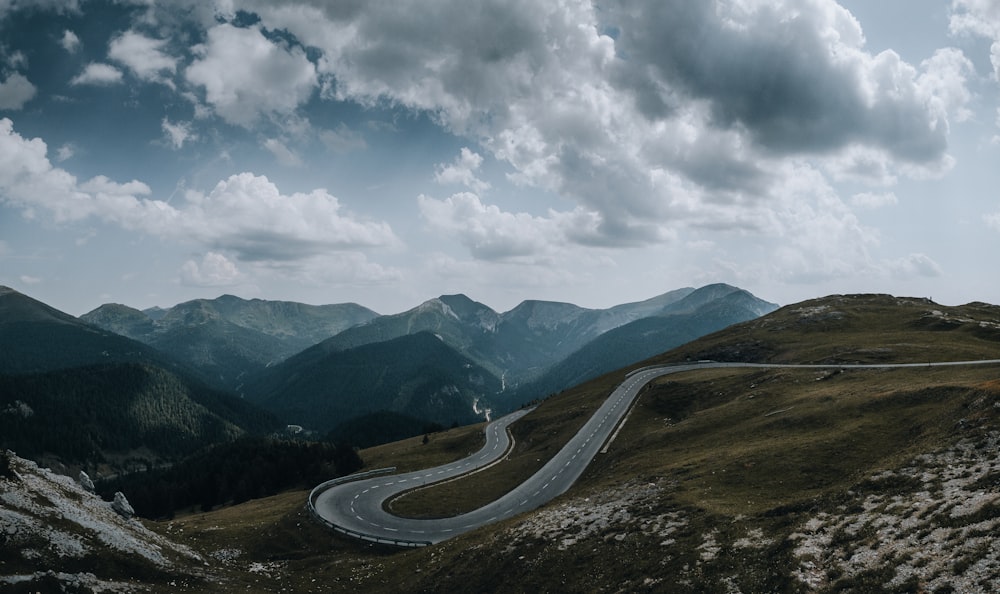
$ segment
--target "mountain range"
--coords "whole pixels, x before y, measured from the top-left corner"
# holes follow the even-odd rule
[[[80,317],[82,321],[149,345],[201,370],[207,379],[219,387],[239,392],[247,374],[284,359],[351,326],[368,321],[378,316],[374,311],[352,303],[317,306],[285,301],[245,300],[228,294],[212,300],[201,299],[184,302],[168,309],[155,308],[143,311],[119,304],[106,304]]]
[[[302,423],[304,418],[324,429],[362,413],[382,410],[408,414],[446,425],[486,418],[490,412],[503,413],[582,380],[653,355],[736,322],[753,319],[778,307],[729,285],[717,284],[695,289],[680,289],[643,302],[620,305],[606,310],[589,310],[567,303],[528,301],[502,314],[463,295],[448,295],[433,299],[403,313],[378,317],[342,332],[251,378],[245,397],[291,422]],[[416,410],[411,391],[419,387],[435,408],[421,402]],[[601,341],[614,331],[617,339]]]
[[[593,310],[566,303],[530,300],[502,314],[463,295],[442,295],[400,314],[380,315],[358,304],[310,305],[282,301],[246,300],[229,295],[143,311],[119,304],[106,304],[77,319],[8,288],[0,290],[0,371],[11,390],[0,396],[0,410],[62,411],[61,422],[74,425],[67,415],[86,415],[72,402],[91,398],[102,419],[118,419],[106,410],[157,410],[156,404],[180,399],[191,405],[166,407],[173,424],[167,434],[186,435],[191,446],[284,424],[374,443],[439,427],[471,423],[510,410],[591,377],[650,356],[738,321],[753,319],[778,307],[727,284],[674,290],[648,300]],[[101,421],[85,425],[92,433],[61,441],[57,431],[46,444],[74,444],[71,456],[58,448],[48,453],[78,463],[126,457],[138,442],[102,440],[95,436],[115,430]],[[214,418],[211,431],[190,420],[204,413]],[[157,451],[154,460],[188,452]],[[80,385],[67,393],[53,387],[76,382]],[[132,427],[145,426],[139,419],[119,419]],[[27,381],[21,375],[42,374]],[[16,420],[13,412],[0,419]]]
[[[731,326],[553,395],[510,428],[516,443],[500,464],[458,479],[413,490],[392,503],[394,512],[427,518],[453,515],[504,494],[548,461],[635,368],[704,359],[761,363],[826,364],[833,367],[702,368],[663,377],[648,383],[614,436],[570,490],[544,506],[428,547],[398,552],[338,535],[308,516],[305,489],[161,522],[125,520],[75,482],[0,450],[0,541],[0,583],[15,591],[172,591],[559,592],[621,591],[718,592],[994,592],[1000,582],[1000,553],[994,536],[1000,528],[997,451],[1000,442],[1000,307],[981,303],[945,307],[925,299],[872,295],[835,295],[786,306],[763,316]],[[418,469],[454,463],[482,444],[482,427],[468,426],[359,451],[368,468]],[[424,350],[448,345],[429,332],[392,340],[401,354],[412,339]],[[689,311],[726,311],[745,298],[734,292]],[[197,463],[215,482],[234,465],[219,457]],[[260,484],[250,471],[227,478],[237,492]],[[257,471],[259,452],[236,442],[234,452]],[[334,352],[346,370],[345,358],[382,342]],[[849,368],[855,364],[907,363],[897,369]],[[977,361],[976,365],[928,366],[929,361]],[[189,464],[177,464],[174,475],[188,473]],[[16,377],[47,377],[41,372]]]

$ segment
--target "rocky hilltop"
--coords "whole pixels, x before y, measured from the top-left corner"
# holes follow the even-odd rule
[[[72,479],[49,471],[8,451],[0,454],[0,590],[13,591],[131,592],[146,589],[148,582],[203,583],[209,574],[203,569],[205,562],[200,554],[149,529],[136,519],[126,519],[127,502],[122,497],[113,502],[104,501]]]

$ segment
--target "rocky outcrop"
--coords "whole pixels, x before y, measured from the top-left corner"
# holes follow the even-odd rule
[[[86,472],[81,470],[78,477],[78,481],[81,487],[82,487],[87,491],[91,493],[95,493],[95,486],[92,480]]]
[[[111,509],[117,513],[117,514],[126,519],[131,519],[135,514],[134,510],[123,493],[119,491],[115,493],[113,502],[111,504]]]
[[[0,592],[124,592],[147,591],[136,585],[135,576],[169,575],[171,580],[189,579],[205,573],[205,560],[187,547],[176,543],[146,528],[140,521],[124,519],[112,504],[85,490],[78,481],[39,467],[36,463],[16,457],[10,452],[0,451],[0,458],[8,457],[12,472],[10,477],[0,476],[0,579]],[[131,506],[121,497],[121,508],[131,511]]]

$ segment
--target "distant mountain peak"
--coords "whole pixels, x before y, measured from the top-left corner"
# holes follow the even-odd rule
[[[539,300],[525,300],[504,315],[504,320],[522,320],[528,329],[534,330],[539,328],[552,329],[562,324],[571,322],[589,310],[569,303]]]
[[[450,308],[461,317],[466,317],[470,315],[478,315],[484,312],[497,313],[486,305],[476,301],[463,294],[442,295],[436,299]]]
[[[443,302],[448,303],[475,304],[477,303],[466,295],[462,293],[458,293],[454,294],[445,294],[438,297],[437,299]]]

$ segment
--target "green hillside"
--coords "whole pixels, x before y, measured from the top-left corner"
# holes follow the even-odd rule
[[[176,460],[208,445],[230,440],[242,434],[273,430],[277,426],[275,418],[235,396],[209,388],[197,371],[144,344],[90,325],[10,288],[0,287],[0,448],[11,448],[21,456],[57,465],[64,464],[104,472],[139,468]]]
[[[342,351],[328,352],[319,345],[272,367],[248,383],[248,399],[271,411],[287,422],[326,432],[347,421],[370,413],[385,411],[400,413],[422,420],[447,426],[475,422],[483,418],[483,414],[474,412],[478,401],[484,408],[501,387],[499,380],[429,332],[422,332],[378,343],[368,344]]]
[[[0,374],[0,448],[8,448],[27,458],[49,460],[93,468],[107,464],[120,468],[175,460],[208,445],[231,440],[242,434],[269,431],[277,426],[274,418],[245,402],[150,365],[123,363],[98,365],[30,374]]]

